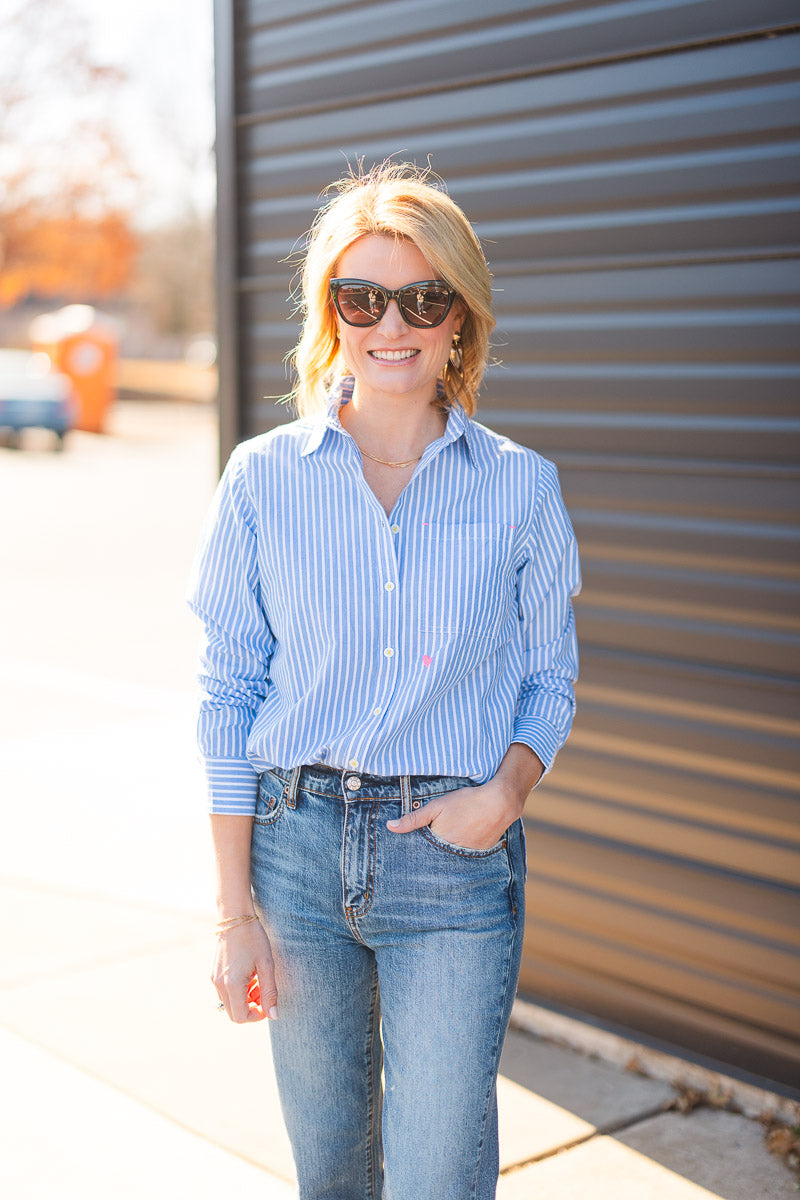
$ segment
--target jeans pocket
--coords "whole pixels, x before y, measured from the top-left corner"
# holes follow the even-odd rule
[[[486,848],[478,848],[465,846],[450,842],[433,831],[430,825],[424,825],[418,831],[429,844],[448,854],[464,858],[481,859],[495,855],[507,845],[507,831],[493,846]],[[443,786],[443,790],[435,792],[425,797],[424,804],[426,805],[440,796],[445,796],[452,792],[465,788],[478,786],[475,781],[467,777],[442,777],[440,782]]]
[[[273,825],[278,821],[285,807],[287,787],[281,779],[267,770],[259,777],[259,781],[254,820],[255,825],[262,827]]]
[[[428,842],[433,846],[452,855],[470,859],[483,859],[496,854],[506,847],[506,834],[491,847],[483,849],[464,846],[449,842],[434,832],[429,825],[421,827],[419,831]]]

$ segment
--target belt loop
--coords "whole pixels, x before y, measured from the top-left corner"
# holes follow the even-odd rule
[[[292,770],[287,787],[286,803],[288,808],[292,809],[296,809],[296,800],[302,766],[298,765]]]
[[[400,775],[400,781],[401,803],[401,817],[412,812],[411,789],[411,777],[408,775]]]

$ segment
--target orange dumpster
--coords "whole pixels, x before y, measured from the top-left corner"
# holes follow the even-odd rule
[[[107,414],[116,396],[118,341],[115,323],[88,305],[70,305],[58,311],[37,317],[31,324],[30,334],[34,350],[46,353],[56,369],[69,377],[73,384],[77,408],[76,428],[93,432],[103,432]]]

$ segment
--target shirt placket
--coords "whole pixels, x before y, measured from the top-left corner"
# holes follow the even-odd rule
[[[376,585],[382,589],[382,602],[375,605],[382,637],[378,643],[380,660],[376,665],[376,683],[357,736],[351,738],[345,759],[347,767],[353,771],[364,770],[363,765],[376,745],[380,744],[382,727],[396,691],[403,667],[400,637],[401,599],[400,582],[406,532],[404,525],[404,513],[407,509],[406,492],[431,461],[452,438],[444,437],[429,445],[424,452],[421,460],[388,518],[363,476],[359,479],[365,498],[375,512],[382,549],[381,555],[382,577]],[[339,432],[352,441],[340,425]],[[354,442],[352,449],[359,454]]]
[[[377,614],[380,637],[376,641],[375,685],[371,692],[360,736],[352,742],[347,764],[352,770],[359,770],[367,758],[373,745],[379,740],[381,728],[395,692],[402,665],[402,648],[400,638],[401,571],[403,526],[401,500],[393,511],[391,525],[384,519],[379,522],[378,535],[380,542],[380,571],[376,573],[374,610]]]

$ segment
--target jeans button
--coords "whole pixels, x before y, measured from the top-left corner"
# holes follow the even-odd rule
[[[350,775],[346,780],[346,787],[353,792],[361,788],[361,778],[355,775]]]
[[[412,809],[419,809],[421,806],[421,802],[418,800],[413,800],[412,803]]]

